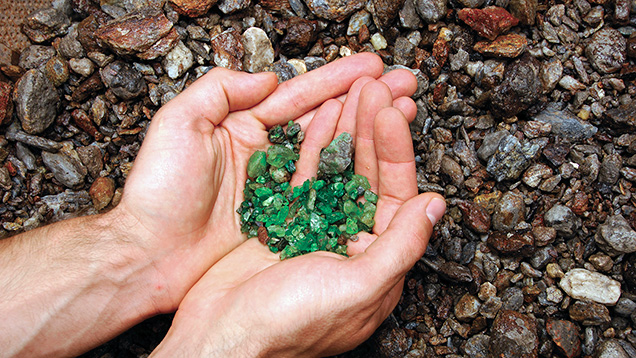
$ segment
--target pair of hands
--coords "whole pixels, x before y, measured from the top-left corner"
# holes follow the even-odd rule
[[[138,243],[154,264],[157,285],[152,293],[157,312],[169,312],[179,308],[171,329],[155,355],[258,356],[317,356],[334,354],[354,348],[371,334],[396,305],[401,293],[404,275],[423,254],[434,224],[445,211],[444,199],[434,194],[417,195],[415,163],[408,123],[415,118],[416,106],[409,96],[416,90],[417,82],[409,71],[397,70],[380,77],[383,67],[379,57],[369,54],[359,54],[335,62],[279,85],[273,73],[250,74],[214,69],[159,111],[153,120],[126,185],[124,196],[116,211],[132,220]],[[306,133],[292,186],[316,175],[320,149],[345,130],[355,138],[355,172],[366,176],[379,197],[373,234],[360,234],[360,240],[349,245],[349,258],[326,252],[318,252],[282,261],[254,238],[246,241],[235,210],[242,201],[248,158],[256,150],[264,150],[268,145],[267,130],[276,124],[286,124],[290,119],[300,123]]]

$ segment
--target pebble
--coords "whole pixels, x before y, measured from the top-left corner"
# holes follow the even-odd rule
[[[602,342],[595,351],[594,358],[628,358],[630,357],[618,341],[619,340],[611,339]]]
[[[94,93],[104,88],[104,85],[101,79],[100,73],[96,71],[92,76],[85,80],[72,92],[71,97],[72,100],[78,102],[82,101],[86,99]]]
[[[21,53],[19,59],[18,63],[19,67],[27,70],[34,69],[39,67],[50,59],[55,56],[56,52],[54,48],[50,46],[34,45],[30,45]]]
[[[179,13],[191,17],[198,17],[207,13],[213,5],[215,5],[219,0],[169,0],[170,4],[174,6],[174,9]]]
[[[424,22],[428,24],[432,24],[436,23],[440,20],[446,15],[447,9],[447,0],[415,0],[415,4],[416,10]]]
[[[30,151],[28,147],[23,144],[19,142],[16,145],[16,155],[24,164],[28,170],[34,170],[37,168],[37,164],[35,155]]]
[[[454,312],[457,319],[461,321],[470,321],[478,316],[481,305],[478,299],[474,296],[467,293],[461,297],[457,303],[454,308]]]
[[[618,215],[610,216],[603,224],[599,226],[595,238],[596,243],[605,251],[609,254],[614,255],[636,252],[636,231],[633,230],[625,218],[620,214]]]
[[[42,158],[47,169],[51,171],[55,177],[55,179],[68,188],[73,188],[78,187],[84,183],[84,179],[87,173],[87,169],[82,164],[77,154],[70,143],[66,142],[59,153],[42,152]]]
[[[163,12],[150,9],[142,9],[111,21],[97,29],[94,36],[100,41],[118,54],[123,55],[133,54],[147,50],[163,37],[169,33],[172,28],[172,22],[165,16]]]
[[[318,22],[295,17],[286,21],[285,26],[286,34],[280,41],[281,52],[289,56],[293,56],[308,50],[314,42],[315,42],[318,30]]]
[[[625,297],[621,297],[614,308],[614,312],[621,316],[625,317],[629,317],[632,313],[636,311],[636,302],[630,299]]]
[[[490,157],[486,168],[488,172],[499,182],[506,180],[510,180],[517,179],[530,164],[530,162],[539,151],[539,147],[531,142],[521,143],[515,136],[507,135],[500,141],[495,154]]]
[[[521,55],[526,50],[528,41],[525,36],[517,34],[506,34],[498,37],[493,41],[481,41],[476,43],[473,48],[476,51],[487,56],[511,58],[515,58]]]
[[[52,83],[56,87],[58,87],[65,83],[69,79],[70,73],[68,63],[63,59],[58,56],[54,56],[46,62],[45,66],[43,71],[46,76]]]
[[[584,84],[580,82],[571,76],[567,75],[564,75],[559,81],[559,85],[563,88],[571,92],[575,92],[579,90],[583,90],[587,88]]]
[[[474,202],[470,201],[462,201],[457,204],[462,213],[464,222],[469,228],[479,233],[485,234],[489,231],[491,224],[491,218],[489,214],[485,208],[478,204]]]
[[[70,24],[70,20],[66,14],[57,10],[52,7],[45,7],[28,15],[24,20],[22,30],[33,42],[40,43],[47,41],[57,36],[65,34]]]
[[[78,25],[76,24],[70,27],[67,35],[61,38],[58,44],[57,49],[58,53],[65,58],[69,59],[72,58],[80,58],[85,56],[86,54],[82,45],[77,39],[78,33]]]
[[[13,113],[14,106],[13,104],[12,97],[13,85],[8,82],[0,81],[0,126],[5,122],[9,122]]]
[[[103,68],[100,72],[103,83],[118,97],[122,99],[127,100],[137,97],[147,90],[147,86],[142,74],[128,63],[121,61],[116,61]]]
[[[538,4],[538,0],[510,0],[509,3],[508,8],[511,13],[515,18],[519,19],[519,23],[522,25],[534,25]]]
[[[478,296],[480,300],[485,301],[491,297],[495,297],[497,293],[497,289],[496,288],[492,283],[488,282],[484,282],[480,287],[479,291]]]
[[[42,132],[51,125],[55,118],[57,109],[60,99],[55,88],[49,79],[41,72],[37,70],[29,70],[23,76],[17,84],[14,96],[17,114],[22,124],[22,128],[29,134],[37,134]]]
[[[214,53],[214,62],[217,66],[226,68],[232,70],[239,71],[243,69],[243,63],[242,59],[244,54],[243,46],[241,40],[241,36],[233,29],[229,29],[216,36],[211,39],[212,50]]]
[[[551,168],[547,165],[543,163],[534,163],[524,172],[521,179],[524,183],[530,187],[534,188],[538,187],[541,182],[546,178],[550,177],[553,173]]]
[[[252,0],[221,0],[217,5],[219,9],[225,14],[229,14],[246,9],[250,4]]]
[[[620,124],[624,124],[628,125],[632,127],[636,127],[636,101],[632,101],[632,102],[622,105],[617,108],[612,109],[605,112],[605,116],[609,118],[616,123]]]
[[[491,101],[493,108],[493,113],[504,118],[515,116],[535,103],[539,96],[542,90],[542,85],[539,76],[541,66],[538,60],[528,54],[522,57],[513,61],[506,66],[504,75],[504,79],[500,85],[495,88],[491,97]]]
[[[93,145],[87,145],[89,146],[78,147],[76,151],[81,162],[87,169],[89,175],[95,179],[99,177],[104,165],[103,162],[101,150],[97,146]]]
[[[580,322],[585,326],[606,324],[610,322],[610,316],[608,308],[601,304],[588,301],[577,301],[568,308],[570,318],[578,322]]]
[[[491,156],[494,155],[498,148],[501,141],[504,137],[507,137],[511,134],[507,131],[503,130],[502,131],[498,131],[487,134],[484,138],[481,145],[477,151],[478,157],[484,161],[488,161]]]
[[[479,313],[484,317],[488,319],[494,319],[499,311],[500,311],[503,305],[502,298],[494,296],[488,298],[481,306]]]
[[[589,123],[583,121],[566,109],[560,110],[557,106],[551,105],[532,118],[535,120],[553,125],[552,126],[552,133],[561,137],[570,139],[572,141],[580,141],[590,138],[596,134],[598,130],[598,128]]]
[[[612,73],[618,71],[626,59],[626,39],[616,30],[609,27],[605,27],[594,34],[585,49],[585,53],[591,64],[595,69],[603,73]]]
[[[540,74],[540,79],[543,86],[543,92],[551,92],[556,86],[559,82],[562,76],[563,72],[563,66],[561,61],[557,57],[550,60],[543,62],[541,66]]]
[[[142,52],[136,53],[137,57],[143,60],[153,60],[159,57],[167,55],[178,43],[181,37],[179,33],[176,28],[172,28],[168,34],[160,39],[156,42],[150,47],[146,50]],[[95,61],[95,58],[91,58],[91,59]],[[90,53],[88,55],[90,58]]]
[[[356,11],[364,7],[366,1],[360,0],[343,1],[339,0],[306,0],[305,3],[311,12],[318,17],[328,20],[332,20],[340,22]]]
[[[523,196],[524,195],[510,191],[502,196],[495,210],[492,220],[493,229],[499,231],[505,232],[510,231],[525,219],[525,214],[526,208]]]
[[[558,234],[567,237],[572,237],[581,226],[581,219],[576,216],[569,207],[563,205],[557,204],[545,213],[544,218],[546,225],[555,229]]]
[[[463,173],[460,165],[452,158],[448,156],[443,156],[440,170],[441,174],[448,176],[450,179],[451,183],[457,187],[461,187],[463,183],[464,179]]]
[[[167,75],[172,79],[176,79],[180,77],[191,68],[194,63],[194,58],[192,53],[188,47],[180,40],[175,47],[165,56],[162,62],[162,65]]]
[[[481,36],[491,40],[495,40],[497,36],[508,31],[512,27],[517,25],[519,21],[503,8],[495,6],[489,6],[482,9],[465,8],[458,11],[457,16],[474,30]]]
[[[400,1],[386,0],[372,0],[371,2],[373,9],[373,19],[376,26],[380,28],[385,28],[390,26],[393,24],[393,20],[397,17],[399,11],[402,7],[404,2]]]
[[[386,48],[387,47],[387,43],[385,38],[380,33],[376,33],[371,36],[370,42],[376,50],[382,50]]]
[[[357,35],[359,33],[360,29],[363,25],[368,27],[371,23],[372,19],[370,13],[365,10],[360,10],[352,15],[349,20],[347,31],[347,36]]]
[[[518,312],[510,310],[501,310],[493,322],[491,329],[491,338],[489,344],[489,351],[492,356],[503,357],[511,357],[528,358],[537,357],[539,342],[537,334],[537,324],[534,318]]]
[[[560,280],[559,285],[567,294],[573,298],[583,300],[588,300],[607,305],[615,305],[621,294],[620,283],[602,274],[595,272],[591,272],[585,269],[576,268],[568,271],[565,275],[564,278]]]
[[[70,69],[84,77],[88,77],[93,73],[95,68],[94,64],[91,60],[87,58],[83,58],[79,59],[72,58],[68,62]]]
[[[89,193],[91,197],[95,209],[99,211],[105,208],[111,201],[114,195],[115,189],[115,183],[113,179],[106,177],[98,177],[93,183],[90,188]]]
[[[469,338],[463,348],[467,355],[473,358],[485,358],[489,357],[489,347],[490,337],[486,335],[482,334],[478,334]]]
[[[576,325],[570,321],[564,320],[548,320],[546,327],[546,331],[551,337],[554,343],[567,358],[573,358],[581,355],[581,341],[579,337],[579,331]]]
[[[8,192],[12,188],[13,184],[9,171],[5,166],[1,166],[0,169],[0,188]]]

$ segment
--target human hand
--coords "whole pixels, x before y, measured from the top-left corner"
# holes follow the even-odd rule
[[[255,239],[248,240],[215,264],[187,294],[179,308],[170,331],[154,354],[172,356],[318,356],[333,355],[353,348],[369,337],[395,306],[401,294],[404,275],[423,254],[435,223],[443,214],[445,207],[443,199],[435,194],[417,195],[414,157],[408,123],[415,116],[414,105],[409,98],[393,99],[390,88],[384,83],[367,78],[359,80],[353,87],[341,113],[350,113],[352,103],[357,111],[357,122],[351,122],[346,114],[338,123],[337,104],[328,101],[317,113],[307,128],[307,135],[297,167],[305,169],[296,173],[291,182],[300,183],[315,174],[317,165],[316,154],[301,156],[325,146],[333,136],[344,130],[355,133],[356,143],[356,173],[366,175],[379,196],[374,233],[359,233],[359,241],[349,245],[349,258],[327,252],[317,252],[282,261]]]
[[[310,122],[316,107],[347,92],[355,81],[361,78],[377,78],[382,73],[382,64],[378,57],[370,54],[361,54],[340,60],[279,85],[273,73],[254,74],[238,73],[218,68],[211,71],[170,102],[155,115],[126,184],[123,199],[116,209],[134,237],[140,237],[141,251],[147,256],[155,276],[156,288],[152,293],[159,313],[173,311],[186,293],[211,265],[245,240],[235,211],[242,200],[248,158],[257,149],[262,149],[268,144],[267,131],[271,126],[294,120],[305,126]],[[409,86],[395,84],[396,95],[402,96]]]

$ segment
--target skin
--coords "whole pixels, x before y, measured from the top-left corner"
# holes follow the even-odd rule
[[[378,310],[360,332],[338,346],[327,336],[319,352],[341,351],[368,335],[397,302],[404,274],[415,261],[411,258],[424,248],[432,226],[424,212],[432,207],[435,221],[444,211],[443,201],[426,194],[399,205],[401,198],[391,191],[392,182],[383,183],[385,170],[414,169],[414,164],[399,147],[411,147],[410,136],[406,141],[407,122],[415,117],[415,105],[408,97],[415,91],[416,81],[408,71],[396,71],[381,77],[382,64],[377,56],[359,53],[279,85],[273,73],[252,75],[215,68],[156,113],[126,184],[121,204],[106,214],[68,220],[0,241],[0,318],[0,352],[9,356],[73,356],[99,345],[150,316],[179,309],[175,324],[156,354],[175,353],[225,353],[256,331],[260,341],[274,342],[277,335],[264,332],[285,323],[277,309],[263,310],[261,304],[256,328],[248,325],[245,313],[252,312],[238,303],[253,304],[252,296],[261,290],[264,298],[276,300],[285,292],[289,294],[281,306],[299,310],[298,304],[333,295],[333,300],[294,318],[295,324],[287,328],[307,332],[301,321],[311,324],[332,314],[324,311],[344,302],[345,294],[361,294],[371,311],[379,303]],[[318,253],[285,265],[254,240],[247,240],[241,232],[236,210],[242,199],[248,157],[256,150],[267,147],[267,129],[276,124],[286,124],[290,119],[301,123],[307,137],[295,179],[316,174],[312,159],[322,143],[328,143],[339,131],[348,130],[355,136],[361,121],[383,135],[372,134],[378,170],[368,176],[377,185],[384,209],[378,203],[377,232],[363,238],[351,248],[352,259]],[[382,288],[359,267],[376,270],[372,257],[379,256],[386,235],[415,240],[416,248],[389,259],[383,275],[391,274]],[[372,90],[368,86],[384,86],[381,93],[383,108],[377,113],[359,115],[359,106]],[[328,280],[332,268],[354,261],[344,281],[359,291],[348,291]],[[308,287],[300,273],[324,273],[326,279]],[[241,353],[256,355],[272,352],[271,347],[258,344]],[[268,284],[287,276],[294,279],[279,289]],[[311,347],[289,349],[307,355],[322,337],[315,337]],[[182,342],[182,351],[174,337],[190,338]],[[194,342],[197,336],[206,342]],[[400,131],[391,130],[398,123]]]

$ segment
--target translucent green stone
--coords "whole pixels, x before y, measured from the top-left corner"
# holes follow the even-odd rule
[[[255,151],[251,156],[248,162],[247,173],[250,178],[256,178],[261,175],[265,173],[267,169],[266,153],[262,151]]]
[[[268,148],[267,153],[267,163],[277,168],[281,168],[291,160],[298,160],[299,155],[289,148],[283,145],[273,145]]]
[[[376,204],[378,200],[378,195],[369,190],[366,190],[364,194],[364,197],[366,201],[371,203]]]

